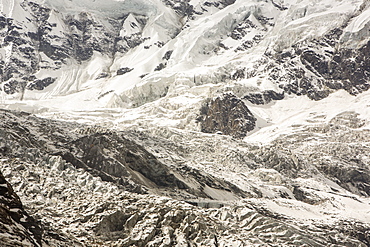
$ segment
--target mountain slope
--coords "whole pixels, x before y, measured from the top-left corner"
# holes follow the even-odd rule
[[[41,223],[44,230],[42,240],[44,245],[163,246],[329,246],[369,246],[370,145],[369,34],[369,1],[355,0],[316,1],[302,0],[110,0],[104,1],[82,0],[0,0],[0,98],[1,116],[0,143],[2,172],[24,203],[26,210]]]
[[[290,94],[304,94],[315,100],[326,97],[330,92],[343,88],[354,95],[368,89],[368,35],[367,2],[327,1],[323,5],[302,1],[298,3],[292,0],[279,2],[241,1],[188,2],[154,1],[109,1],[102,3],[87,1],[57,1],[33,2],[12,0],[3,2],[2,33],[2,88],[4,93],[19,99],[52,99],[58,96],[74,94],[72,98],[66,96],[65,100],[89,101],[89,107],[138,106],[175,92],[178,88],[191,87],[209,83],[229,82],[243,88],[243,97],[256,90],[272,89]]]
[[[369,244],[368,234],[369,226],[367,188],[363,188],[370,173],[362,167],[355,167],[356,160],[351,166],[340,164],[343,169],[338,171],[347,176],[335,177],[339,174],[322,166],[320,157],[311,156],[310,151],[298,152],[300,148],[290,144],[293,137],[275,141],[283,144],[295,151],[287,151],[275,143],[269,147],[258,148],[244,144],[243,149],[229,138],[188,137],[191,144],[184,145],[137,132],[114,132],[106,133],[77,124],[41,119],[25,113],[2,111],[1,165],[5,176],[14,186],[15,191],[20,194],[28,211],[32,213],[43,226],[42,243],[46,246],[92,246],[96,245],[147,246],[190,246],[221,245],[258,246],[268,244],[272,246],[293,246],[306,244],[310,246],[327,246],[328,242],[336,246],[365,246]],[[100,164],[115,172],[110,175],[104,167],[91,169],[95,162],[78,156],[84,152],[89,157],[88,151],[78,150],[78,141],[94,138],[101,141],[102,136],[108,137],[123,134],[128,137],[124,142],[118,140],[112,144],[127,152],[138,152],[139,144],[122,147],[130,139],[143,144],[159,156],[167,168],[162,168],[154,161],[146,161],[147,169],[156,168],[155,172],[145,173],[143,168],[131,176],[122,175],[119,180],[115,179],[119,175],[118,160],[114,148],[105,146],[101,152],[109,152],[111,159],[102,160]],[[356,117],[351,125],[346,121],[350,115],[341,115],[332,121],[333,127],[347,128],[346,140],[361,134],[366,139],[367,131],[359,132]],[[157,181],[149,182],[163,169],[181,175],[182,182],[178,181],[176,185],[170,184],[163,175]],[[336,153],[325,153],[333,144],[323,142],[325,157],[342,158]],[[68,141],[69,155],[57,151],[64,149],[65,138],[73,141]],[[150,153],[142,151],[139,159],[154,159]],[[348,144],[343,139],[342,144],[337,144],[337,149],[345,150]],[[140,166],[140,160],[131,160],[132,165]],[[6,244],[13,243],[4,237],[0,242]],[[221,145],[218,151],[210,151],[215,145]],[[189,181],[193,181],[192,190],[188,191]],[[369,153],[366,147],[362,147],[361,153]],[[351,149],[349,153],[341,152],[342,156],[355,152]],[[159,196],[164,194],[179,200]],[[94,157],[98,160],[100,154],[96,153]],[[70,131],[73,126],[79,131]],[[206,165],[201,159],[209,160]],[[223,163],[222,169],[216,164]],[[318,152],[313,144],[313,152]],[[315,129],[313,133],[322,133]],[[219,143],[212,143],[217,138]],[[155,185],[159,180],[161,185]]]
[[[7,182],[2,173],[0,173],[0,183],[1,187],[0,192],[0,220],[1,224],[0,233],[0,243],[4,246],[41,246],[42,236],[43,231],[42,230],[39,222],[37,222],[25,211],[20,199],[13,189],[11,185]]]

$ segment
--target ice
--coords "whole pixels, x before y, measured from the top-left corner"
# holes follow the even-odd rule
[[[332,90],[329,96],[319,101],[314,101],[305,96],[286,94],[284,99],[264,105],[256,105],[243,100],[257,120],[256,128],[242,140],[235,140],[229,136],[201,133],[197,118],[205,101],[229,92],[240,98],[251,92],[257,93],[266,90],[280,91],[279,85],[274,83],[266,72],[267,54],[270,50],[280,51],[299,42],[307,43],[320,37],[332,29],[348,23],[338,45],[350,48],[360,48],[369,38],[369,7],[364,3],[362,13],[360,7],[363,1],[323,1],[295,0],[273,1],[288,9],[282,10],[273,5],[271,1],[239,0],[225,8],[210,7],[203,13],[188,19],[181,17],[172,9],[159,0],[110,0],[104,1],[78,0],[41,1],[54,8],[48,21],[57,25],[49,34],[62,35],[65,29],[61,20],[68,15],[75,15],[82,11],[89,11],[95,19],[107,23],[107,18],[125,18],[117,34],[121,39],[138,33],[146,40],[127,51],[114,54],[103,54],[96,51],[89,60],[78,62],[71,59],[59,69],[41,69],[35,74],[37,78],[56,77],[56,82],[41,91],[26,91],[22,101],[17,95],[7,95],[0,90],[0,108],[36,113],[42,117],[96,125],[100,128],[144,133],[142,138],[134,139],[158,156],[161,161],[171,167],[182,165],[196,169],[229,182],[251,195],[246,202],[297,222],[314,224],[322,222],[331,225],[343,219],[370,223],[368,198],[356,194],[356,188],[345,188],[335,179],[324,177],[312,163],[305,163],[308,154],[315,155],[319,148],[326,155],[317,160],[335,163],[341,159],[330,153],[332,147],[345,149],[362,142],[365,151],[369,142],[362,139],[370,128],[370,92],[364,92],[355,96],[343,90],[336,91]],[[275,151],[296,165],[303,165],[301,171],[306,173],[300,178],[292,178],[276,167],[268,167],[262,158],[257,162],[252,159],[254,154],[262,156],[269,151]],[[91,191],[97,192],[96,199],[103,202],[105,190],[118,190],[81,172],[74,177],[76,190],[90,189],[83,195],[87,197]],[[355,112],[365,123],[356,130],[338,125],[338,137],[330,127],[332,119],[345,112]],[[0,0],[0,10],[8,17],[25,20],[18,1]],[[240,39],[233,39],[230,34],[238,24],[247,19],[257,27],[248,29],[247,34]],[[206,192],[217,200],[236,201],[236,196],[206,185]],[[57,158],[50,158],[51,173],[58,176],[67,166]],[[299,200],[293,192],[295,185],[308,193],[312,203]],[[0,56],[5,62],[9,62],[12,46],[0,48]],[[245,41],[253,41],[256,35],[260,35],[260,40],[247,49],[237,50]],[[137,238],[152,234],[152,221],[148,220],[147,232],[137,231]],[[367,166],[370,160],[367,153],[355,157]],[[203,6],[203,0],[192,0],[195,9],[199,10]],[[236,79],[232,78],[238,70],[243,70],[246,76]],[[40,58],[52,64],[53,60],[40,52]],[[128,73],[117,75],[117,71],[122,68],[131,68]],[[349,133],[357,137],[351,142],[343,139]],[[328,47],[319,54],[335,51],[338,47]],[[30,186],[30,193],[36,193],[40,188]],[[223,236],[221,241],[238,242]],[[166,53],[172,51],[170,59],[163,59]],[[146,20],[145,25],[137,19],[139,15]],[[97,79],[102,72],[107,73],[107,77]],[[159,64],[166,65],[162,70],[156,70]],[[338,138],[339,144],[329,138]],[[47,203],[54,204],[52,200],[45,199]]]
[[[115,17],[121,17],[125,14],[130,12],[134,12],[137,14],[148,14],[155,15],[157,10],[157,6],[152,1],[136,0],[108,0],[104,1],[86,0],[74,0],[70,1],[60,0],[43,0],[46,4],[60,11],[68,13],[76,13],[85,11],[90,12],[97,13],[101,15]]]

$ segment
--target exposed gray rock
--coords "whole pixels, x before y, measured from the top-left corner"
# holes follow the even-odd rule
[[[66,14],[56,11],[52,12],[52,9],[37,3],[25,0],[20,4],[24,11],[25,17],[23,21],[17,20],[0,15],[0,45],[2,48],[7,47],[11,47],[9,58],[0,62],[0,84],[3,84],[4,92],[8,94],[22,93],[26,90],[42,90],[49,85],[55,82],[56,77],[38,78],[35,75],[41,70],[55,71],[60,69],[67,64],[74,63],[82,63],[90,59],[95,51],[112,58],[117,54],[122,54],[142,43],[146,38],[142,37],[140,32],[125,36],[120,36],[120,32],[125,21],[128,16],[127,14],[119,18],[101,18],[91,13],[83,12],[72,14]],[[142,28],[146,25],[147,17],[138,15],[132,14]],[[51,23],[50,20],[56,17],[61,21],[57,23]],[[130,72],[128,71],[119,70],[117,74]],[[47,59],[39,59],[45,57]]]
[[[191,1],[187,0],[162,0],[163,3],[168,6],[174,9],[178,15],[183,16],[191,16],[194,14],[194,10],[192,5],[188,3]]]
[[[96,80],[109,77],[109,73],[105,72],[100,73],[95,79],[96,79]]]
[[[159,71],[165,68],[166,67],[166,63],[161,63],[157,65],[157,67],[153,70],[155,71]]]
[[[310,99],[319,100],[327,97],[329,93],[339,89],[343,89],[354,95],[367,91],[370,87],[370,80],[369,73],[370,63],[369,58],[370,44],[369,42],[358,48],[341,48],[337,49],[336,47],[340,46],[340,40],[344,27],[333,29],[320,39],[314,39],[307,44],[307,42],[298,43],[287,49],[273,54],[265,54],[273,60],[266,66],[270,69],[269,75],[271,80],[276,82],[287,94],[307,95]]]
[[[256,119],[242,100],[231,94],[224,94],[224,95],[208,101],[204,105],[200,111],[200,115],[198,118],[201,127],[201,131],[207,133],[215,133],[220,132],[221,134],[230,135],[237,138],[241,138],[245,137],[248,132],[254,129],[255,125]]]
[[[47,78],[42,79],[38,79],[34,80],[31,84],[28,84],[27,89],[32,90],[42,90],[48,86],[55,82],[56,78],[47,77]]]
[[[124,68],[119,68],[121,69],[117,70],[117,75],[122,75],[127,73],[133,70],[133,68],[123,67]]]
[[[245,99],[249,101],[254,104],[260,105],[267,104],[274,100],[280,100],[284,99],[284,92],[280,93],[278,93],[272,90],[267,90],[260,93],[250,93],[244,96],[243,99]]]
[[[0,229],[0,242],[2,246],[21,246],[26,244],[32,246],[41,246],[42,236],[43,232],[38,221],[37,223],[34,218],[30,216],[25,210],[19,197],[14,191],[12,187],[5,179],[3,175],[0,170],[0,220],[1,224]]]
[[[321,221],[311,225],[299,223],[294,219],[263,206],[263,190],[276,184],[281,190],[280,198],[272,199],[268,203],[279,203],[298,206],[293,201],[299,200],[313,207],[330,202],[328,198],[340,192],[334,188],[326,197],[310,188],[296,182],[310,176],[323,176],[345,187],[333,172],[325,172],[319,169],[323,157],[330,157],[344,165],[352,155],[358,159],[357,163],[365,162],[358,153],[369,154],[367,146],[355,145],[354,138],[368,140],[367,134],[361,128],[363,121],[353,112],[343,113],[334,118],[325,126],[305,129],[305,134],[279,137],[271,146],[259,148],[243,144],[244,152],[226,144],[237,141],[227,136],[216,136],[219,142],[211,143],[215,137],[198,133],[204,140],[193,146],[178,142],[152,137],[143,133],[132,131],[123,136],[124,132],[116,132],[97,127],[91,127],[70,123],[40,119],[25,113],[1,111],[0,150],[2,168],[19,193],[27,202],[28,209],[37,219],[42,221],[45,231],[43,240],[50,245],[66,246],[93,245],[143,246],[226,245],[256,246],[269,244],[273,246],[298,245],[326,246],[330,243],[337,246],[366,246],[368,226],[360,222],[354,223],[352,229],[350,224],[342,224],[334,219],[329,225]],[[185,161],[191,156],[190,164],[205,159],[216,163],[216,167],[222,164],[238,171],[255,173],[254,179],[260,178],[266,185],[255,189],[255,194],[239,191],[229,183],[208,174],[217,171],[210,166],[203,171],[189,167]],[[137,177],[149,188],[173,187],[177,190],[166,195],[185,195],[183,188],[173,183],[180,180],[186,184],[191,179],[193,188],[202,185],[198,191],[187,191],[205,198],[185,198],[188,203],[150,194],[131,193],[128,185],[120,186],[114,173],[121,175],[126,182],[131,181],[138,186]],[[201,189],[223,194],[246,196],[244,200],[224,202],[201,193]],[[166,179],[167,171],[181,176],[181,180]],[[326,136],[327,142],[312,142],[316,132],[321,137]],[[357,188],[358,193],[366,193],[358,184],[353,183],[356,176],[350,180],[354,185],[347,188]],[[142,144],[158,156],[163,156],[160,160],[142,148]],[[167,160],[173,161],[164,168],[160,165]],[[338,145],[337,139],[346,140]],[[56,156],[58,150],[66,151]],[[197,143],[198,139],[194,138],[192,142]],[[164,176],[160,181],[157,176]],[[230,163],[221,160],[227,159]]]
[[[162,59],[165,60],[169,60],[170,59],[173,52],[173,50],[170,50],[166,52]]]

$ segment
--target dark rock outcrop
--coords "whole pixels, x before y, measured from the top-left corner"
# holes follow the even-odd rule
[[[327,97],[332,92],[341,89],[343,89],[353,95],[366,91],[370,88],[370,41],[358,48],[336,48],[341,47],[340,42],[343,32],[343,27],[332,30],[321,38],[314,39],[307,44],[307,42],[298,43],[289,48],[283,50],[273,54],[266,54],[271,60],[267,67],[270,70],[269,75],[270,79],[278,84],[287,94],[306,95],[313,100],[320,100]]]
[[[23,246],[27,243],[29,245],[37,246],[41,246],[42,234],[42,229],[39,224],[35,219],[30,216],[24,209],[21,201],[17,194],[14,191],[12,187],[5,179],[2,173],[0,171],[0,246]]]
[[[318,166],[318,169],[329,177],[330,177],[347,190],[355,194],[358,194],[362,196],[369,197],[370,195],[370,170],[366,168],[361,168],[361,163],[357,166],[352,166],[337,164],[323,163]]]
[[[256,119],[242,100],[231,94],[224,94],[223,96],[213,99],[209,101],[202,107],[200,111],[200,115],[197,120],[199,121],[201,127],[201,131],[207,133],[215,133],[220,132],[226,135],[230,135],[236,138],[241,138],[245,137],[248,132],[254,129],[256,121]]]
[[[32,90],[42,90],[56,81],[56,78],[46,77],[48,78],[40,79],[35,79],[32,83],[27,86],[27,89]]]
[[[109,73],[105,72],[100,73],[95,79],[96,79],[96,80],[109,77]]]
[[[132,71],[133,69],[134,68],[123,67],[117,70],[117,75],[122,75]]]
[[[245,99],[254,104],[260,105],[267,104],[274,100],[280,100],[284,99],[284,92],[280,93],[278,93],[272,90],[267,90],[260,93],[250,93],[244,96],[243,99]]]
[[[184,17],[194,18],[194,15],[202,15],[203,13],[208,11],[207,8],[214,7],[220,9],[222,9],[230,5],[235,3],[235,0],[212,0],[204,1],[200,7],[201,8],[194,9],[194,6],[190,4],[190,0],[162,0],[163,3],[171,8],[175,10],[175,11],[179,16]]]
[[[166,66],[166,64],[165,63],[161,63],[159,64],[158,64],[154,70],[155,71],[159,71],[165,68]]]
[[[190,17],[195,13],[193,7],[189,2],[188,0],[183,1],[181,0],[162,0],[163,3],[168,6],[174,9],[176,13],[180,16],[186,16]]]
[[[347,49],[349,48],[340,49],[332,54],[328,54],[326,58],[318,54],[318,52],[314,50],[307,50],[299,51],[300,55],[300,59],[305,66],[310,70],[318,73],[325,78],[325,86],[331,89],[344,89],[354,95],[366,91],[370,88],[370,41],[359,49]]]
[[[104,172],[110,176],[124,180],[129,176],[136,184],[147,184],[151,182],[158,186],[170,187],[174,187],[182,189],[187,189],[186,185],[175,177],[164,164],[160,163],[156,158],[142,147],[118,134],[114,133],[98,133],[86,136],[85,136],[74,141],[69,144],[74,147],[73,156],[84,163],[90,168]]]
[[[122,54],[142,43],[146,38],[142,37],[140,31],[126,36],[121,36],[120,33],[128,16],[128,14],[118,18],[105,18],[97,17],[94,13],[80,12],[73,14],[68,14],[57,11],[52,11],[52,9],[36,3],[28,1],[23,1],[20,5],[24,19],[19,19],[15,20],[4,16],[0,16],[0,48],[11,47],[8,59],[0,62],[0,85],[6,94],[24,93],[25,90],[42,90],[49,85],[55,82],[55,77],[41,78],[36,78],[36,74],[43,70],[52,71],[56,71],[71,63],[82,63],[89,60],[93,56],[94,52],[113,57],[117,54]],[[147,17],[133,14],[131,14],[137,23],[139,30],[146,25]],[[119,70],[117,74],[130,72],[126,70]],[[50,20],[57,19],[55,23]]]
[[[170,59],[173,52],[173,50],[168,50],[162,58],[164,60],[169,60]]]

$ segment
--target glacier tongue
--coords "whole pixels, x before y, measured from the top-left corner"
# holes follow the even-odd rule
[[[362,233],[368,231],[370,218],[367,214],[368,197],[356,195],[341,187],[336,181],[327,179],[336,174],[313,163],[322,159],[314,157],[309,151],[300,153],[305,146],[296,145],[295,136],[285,137],[276,141],[287,148],[276,145],[260,148],[243,143],[238,143],[230,137],[217,135],[172,133],[171,141],[140,132],[125,132],[126,136],[137,143],[145,145],[150,152],[155,153],[172,171],[176,171],[189,181],[193,175],[195,187],[198,180],[205,184],[202,190],[213,198],[186,198],[178,200],[158,195],[159,191],[150,190],[151,183],[145,184],[150,194],[131,193],[127,186],[96,175],[92,170],[82,166],[76,167],[77,162],[91,165],[93,160],[68,158],[72,163],[66,162],[67,156],[56,153],[54,149],[61,148],[65,139],[69,140],[72,153],[80,134],[98,138],[102,134],[110,136],[116,131],[79,125],[37,118],[29,114],[5,111],[2,115],[4,128],[14,128],[9,134],[2,133],[1,143],[2,171],[22,199],[26,209],[44,225],[43,244],[47,246],[61,245],[90,246],[96,244],[106,246],[116,245],[125,246],[185,246],[189,245],[200,246],[257,246],[268,244],[275,246],[303,244],[321,246],[331,243],[337,246],[367,246],[369,239]],[[323,160],[340,158],[333,150],[350,148],[357,151],[361,145],[352,147],[352,139],[360,135],[367,139],[368,132],[361,130],[364,122],[352,113],[342,114],[331,121],[331,125],[308,130],[299,137],[308,139],[315,153],[321,146],[315,146],[315,134],[324,139],[320,134],[324,133],[328,136],[337,133],[326,129],[344,128],[342,143],[323,142]],[[227,184],[216,178],[221,178],[234,184],[229,192],[223,190]],[[242,200],[236,200],[235,185],[243,191]],[[351,189],[356,187],[349,183],[361,181],[352,178],[345,182]],[[152,176],[141,169],[136,175]],[[368,147],[362,146],[361,154],[368,154]],[[107,148],[104,152],[113,155],[115,149]],[[175,197],[181,195],[179,191],[168,195]],[[341,163],[343,170],[353,168]],[[18,135],[23,131],[30,132],[27,136]],[[41,123],[48,123],[48,127],[40,128]],[[105,165],[117,162],[105,160]],[[368,156],[356,157],[365,161]],[[132,147],[127,152],[137,152]],[[77,131],[69,131],[76,126]],[[123,143],[116,143],[117,148]],[[53,151],[55,155],[47,154]]]

